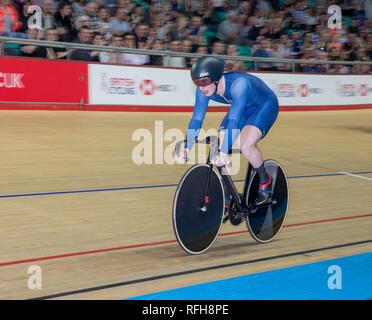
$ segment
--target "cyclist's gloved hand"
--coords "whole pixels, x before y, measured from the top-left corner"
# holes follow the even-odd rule
[[[219,152],[217,156],[213,157],[211,160],[212,163],[219,167],[225,166],[225,167],[229,174],[231,174],[231,161],[227,153]]]

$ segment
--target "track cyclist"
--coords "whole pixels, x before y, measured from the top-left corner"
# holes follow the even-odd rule
[[[238,137],[240,138],[240,150],[245,157],[257,171],[259,178],[259,185],[257,205],[265,204],[271,200],[272,190],[272,178],[265,170],[262,153],[257,147],[257,143],[266,136],[276,119],[279,111],[278,99],[273,91],[260,79],[253,75],[241,72],[224,72],[224,63],[218,59],[209,56],[205,56],[198,59],[191,67],[191,77],[197,88],[193,115],[190,121],[186,135],[186,142],[184,150],[176,159],[180,163],[187,161],[187,157],[200,130],[205,116],[210,99],[222,103],[231,105],[219,128],[219,139],[220,143],[218,156],[211,161],[218,166],[225,166],[227,172],[231,175],[231,163],[228,153]]]

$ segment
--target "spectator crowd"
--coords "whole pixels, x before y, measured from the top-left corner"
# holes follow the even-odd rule
[[[118,47],[220,55],[302,59],[307,60],[340,61],[340,64],[326,64],[304,63],[298,64],[296,71],[307,72],[363,73],[372,73],[371,65],[345,65],[341,61],[372,61],[372,0],[336,0],[332,1],[316,0],[303,1],[281,0],[146,0],[0,0],[0,36],[89,44]],[[90,61],[119,64],[164,66],[175,67],[190,67],[195,60],[194,58],[80,49],[69,50],[58,48],[30,45],[7,45],[4,50],[6,55],[16,55],[28,57]],[[224,62],[227,70],[251,70],[255,67],[252,62],[225,59]],[[280,71],[290,70],[292,65],[285,63],[261,62],[256,65],[259,70]],[[341,8],[342,22],[338,28],[329,27],[339,22],[327,10],[332,5],[337,5]],[[36,28],[37,16],[38,11],[41,18],[41,26]]]

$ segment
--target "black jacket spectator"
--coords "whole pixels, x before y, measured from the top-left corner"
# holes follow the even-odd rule
[[[70,60],[91,61],[99,61],[99,56],[98,58],[99,53],[98,51],[94,51],[85,49],[74,49],[70,56]],[[78,40],[73,42],[84,44],[91,44],[92,32],[90,28],[86,27],[81,27],[78,34]]]
[[[55,15],[55,22],[59,35],[59,40],[61,41],[68,42],[72,41],[73,29],[73,25],[72,8],[71,4],[67,3],[61,3],[59,6],[58,11]]]

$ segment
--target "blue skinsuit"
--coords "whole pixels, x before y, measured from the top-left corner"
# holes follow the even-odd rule
[[[190,122],[186,136],[187,141],[193,141],[197,138],[205,116],[210,99],[222,103],[231,104],[229,111],[221,123],[220,130],[225,130],[225,137],[221,148],[221,152],[228,153],[243,127],[247,125],[252,125],[260,129],[262,133],[262,138],[265,136],[277,118],[279,108],[277,98],[273,91],[260,79],[250,74],[239,72],[224,73],[225,79],[225,88],[224,97],[217,94],[207,97],[197,87],[196,94],[196,99],[192,118]],[[193,142],[187,142],[185,147],[191,149]]]

